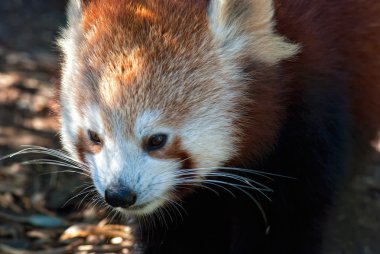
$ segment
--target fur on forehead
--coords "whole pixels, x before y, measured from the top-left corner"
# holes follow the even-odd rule
[[[144,5],[136,1],[107,1],[107,5],[103,6],[104,2],[98,0],[89,2],[83,10],[82,19],[82,26],[84,37],[79,40],[77,44],[81,47],[78,53],[83,61],[79,66],[86,75],[84,82],[79,82],[80,90],[92,93],[91,99],[101,103],[104,109],[109,108],[111,113],[119,109],[121,114],[127,114],[132,121],[140,111],[159,109],[169,112],[177,118],[190,110],[192,106],[198,107],[218,96],[228,99],[236,81],[228,81],[238,72],[230,66],[226,68],[221,63],[219,55],[213,50],[214,40],[209,32],[206,3],[187,1],[144,1]],[[220,72],[225,76],[221,81]],[[176,15],[170,14],[177,11]]]
[[[127,114],[131,121],[136,118],[139,112],[158,109],[169,112],[168,116],[178,119],[191,113],[197,112],[219,104],[223,110],[223,100],[228,111],[228,101],[238,99],[237,90],[244,93],[246,82],[241,82],[244,77],[241,70],[251,62],[263,63],[267,65],[274,65],[280,61],[290,57],[297,52],[298,47],[288,42],[274,31],[273,8],[271,0],[215,0],[209,1],[183,0],[139,1],[123,0],[91,0],[87,1],[71,0],[69,11],[69,27],[63,32],[60,44],[65,54],[63,86],[70,86],[69,90],[77,90],[73,94],[78,97],[77,103],[96,101],[105,111],[114,112],[119,110],[119,114]]]
[[[125,46],[132,42],[148,43],[153,41],[146,40],[146,33],[153,31],[145,28],[157,25],[161,28],[157,32],[163,32],[167,35],[168,30],[178,38],[183,37],[190,40],[195,29],[204,28],[205,23],[207,22],[221,53],[231,58],[245,58],[247,55],[256,61],[272,65],[295,55],[299,50],[299,46],[289,42],[275,31],[274,9],[272,0],[163,0],[159,1],[153,0],[144,1],[138,0],[134,1],[128,0],[111,0],[107,1],[99,0],[70,0],[68,11],[69,24],[78,27],[80,23],[94,41],[96,32],[103,36],[106,30],[111,36],[110,46],[121,38]],[[121,31],[131,27],[128,32],[129,36],[127,37],[121,33],[117,33],[117,30]],[[194,38],[200,34],[196,32]],[[175,38],[171,43],[176,43]],[[177,45],[179,49],[181,49],[181,45]]]
[[[239,69],[244,69],[251,62],[259,62],[269,65],[273,65],[298,53],[298,46],[288,42],[274,31],[275,22],[273,18],[274,11],[271,0],[213,0],[209,1],[191,0],[164,0],[160,1],[152,0],[145,1],[117,0],[104,1],[100,0],[91,0],[85,1],[71,0],[68,10],[69,27],[63,32],[60,45],[66,56],[66,60],[75,57],[84,60],[76,66],[82,73],[86,73],[87,77],[94,86],[92,90],[97,90],[98,79],[102,76],[114,77],[113,83],[131,84],[139,82],[157,82],[149,77],[142,77],[141,72],[157,74],[161,77],[173,78],[181,68],[186,72],[191,73],[194,69],[207,68],[221,64],[218,68],[223,71],[231,64],[235,76],[240,76]],[[120,94],[116,86],[110,94]],[[150,88],[160,86],[157,84],[151,84]]]

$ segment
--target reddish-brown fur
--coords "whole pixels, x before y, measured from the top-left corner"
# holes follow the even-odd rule
[[[190,155],[182,146],[180,137],[175,137],[171,143],[161,149],[154,151],[152,151],[148,153],[151,157],[159,159],[175,159],[181,162],[182,166],[181,168],[186,169],[190,169],[196,166],[193,163]]]
[[[249,124],[245,121],[249,134],[242,137],[241,150],[242,157],[251,159],[258,155],[264,154],[276,138],[278,127],[285,116],[287,108],[302,99],[302,91],[309,88],[305,87],[305,73],[311,70],[315,73],[307,73],[312,79],[314,75],[341,75],[347,90],[342,90],[348,98],[353,118],[353,135],[360,144],[359,149],[366,147],[378,138],[380,122],[380,1],[337,1],[333,3],[329,1],[312,0],[310,1],[274,1],[275,9],[276,28],[280,34],[284,35],[292,41],[301,45],[300,53],[295,57],[281,63],[278,76],[272,74],[277,73],[275,69],[262,66],[253,66],[251,74],[259,85],[254,87],[255,101],[248,106],[255,117]],[[362,153],[368,151],[365,149],[356,151]],[[260,84],[262,79],[264,84]],[[266,76],[267,72],[270,76]]]
[[[78,134],[78,141],[76,145],[77,152],[79,155],[80,160],[83,162],[85,162],[85,153],[89,153],[94,154],[99,153],[101,150],[101,144],[93,144],[89,139],[88,135],[82,130],[80,130]]]
[[[366,140],[377,138],[380,122],[380,56],[380,2],[375,0],[371,1],[365,0],[332,1],[326,0],[310,0],[308,1],[275,1],[276,18],[278,31],[293,41],[302,44],[301,54],[293,61],[288,61],[282,65],[287,71],[285,77],[293,76],[289,81],[290,89],[296,92],[303,89],[303,82],[297,78],[294,73],[303,73],[304,70],[311,69],[321,73],[328,73],[346,75],[346,84],[349,88],[349,93],[351,110],[354,115],[354,122],[357,129]]]

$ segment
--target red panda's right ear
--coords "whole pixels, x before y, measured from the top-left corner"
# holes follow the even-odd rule
[[[233,60],[237,60],[245,55],[249,54],[254,61],[263,62],[270,65],[275,64],[294,55],[298,52],[298,45],[292,43],[275,31],[274,9],[272,0],[211,0],[209,7],[209,15],[208,13],[209,26],[217,46],[222,54]]]

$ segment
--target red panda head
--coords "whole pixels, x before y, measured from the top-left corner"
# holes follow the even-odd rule
[[[225,0],[203,1],[151,0],[147,1],[117,0],[97,0],[87,1],[71,0],[68,9],[68,26],[63,32],[59,43],[64,54],[63,75],[60,95],[61,117],[61,136],[64,147],[76,158],[89,166],[94,184],[100,194],[111,206],[123,208],[133,214],[149,213],[177,196],[177,187],[190,179],[199,182],[211,172],[240,155],[240,148],[250,135],[250,142],[262,143],[263,136],[274,136],[276,131],[271,120],[264,120],[274,112],[256,113],[255,108],[261,101],[255,101],[255,90],[258,100],[273,99],[271,93],[259,88],[252,90],[254,76],[248,75],[246,68],[251,65],[271,68],[281,61],[295,54],[298,47],[287,42],[273,31],[273,12],[271,0]],[[253,121],[262,122],[262,129],[268,128],[263,133],[252,131],[247,137],[247,123]],[[263,101],[269,111],[277,107]]]

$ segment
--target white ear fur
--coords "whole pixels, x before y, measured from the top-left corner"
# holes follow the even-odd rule
[[[299,47],[295,44],[289,42],[282,36],[275,33],[274,29],[275,21],[273,20],[274,10],[272,0],[212,0],[209,7],[209,25],[218,46],[222,53],[236,59],[244,56],[251,55],[252,59],[260,61],[270,65],[275,64],[294,55],[298,52]]]
[[[75,55],[76,47],[76,43],[81,34],[82,8],[82,0],[69,0],[66,13],[67,19],[67,26],[61,31],[61,35],[58,39],[57,43],[66,57],[66,58],[72,57]]]
[[[67,15],[68,23],[73,25],[81,20],[82,5],[82,1],[80,0],[69,0],[67,8]]]

